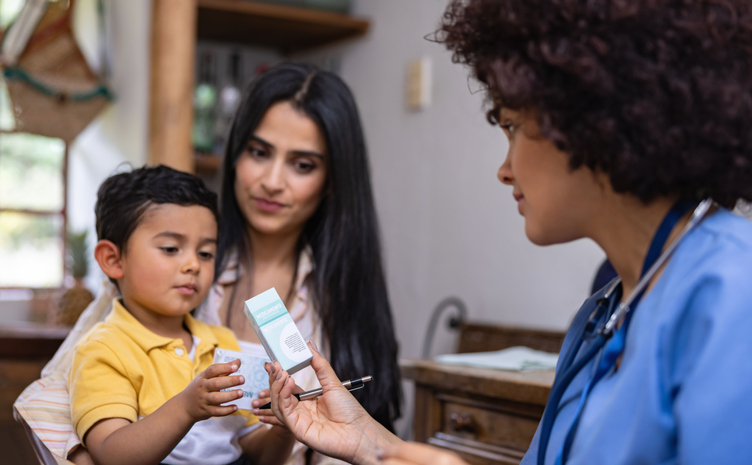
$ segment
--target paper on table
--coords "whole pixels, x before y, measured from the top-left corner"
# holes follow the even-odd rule
[[[258,396],[259,391],[269,388],[268,374],[264,369],[264,363],[270,360],[267,358],[254,356],[240,352],[225,349],[217,348],[214,355],[214,363],[227,363],[240,358],[241,365],[236,373],[245,377],[245,384],[231,388],[232,390],[242,389],[244,393],[243,397],[234,401],[228,402],[221,405],[237,405],[239,409],[252,410],[251,401]]]
[[[498,351],[456,354],[449,354],[437,356],[434,360],[439,363],[449,364],[518,371],[524,371],[551,370],[555,369],[558,358],[557,354],[534,350],[527,347],[520,346],[516,346]]]

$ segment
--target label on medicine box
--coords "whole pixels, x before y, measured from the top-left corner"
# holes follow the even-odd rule
[[[262,390],[269,388],[269,375],[264,368],[264,363],[271,361],[264,357],[259,357],[236,351],[218,348],[216,348],[214,354],[214,363],[228,363],[239,359],[240,363],[239,370],[232,375],[242,375],[245,379],[244,384],[224,390],[232,390],[243,389],[243,397],[226,403],[221,405],[237,405],[239,409],[252,410],[251,401],[258,397],[258,393]]]
[[[274,288],[272,288],[246,301],[244,311],[267,353],[270,359],[279,362],[283,370],[292,374],[310,365],[312,354],[292,318]]]

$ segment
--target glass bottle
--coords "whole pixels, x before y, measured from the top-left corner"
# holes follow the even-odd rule
[[[230,56],[227,84],[223,86],[219,94],[218,113],[214,129],[215,151],[220,154],[223,150],[233,119],[238,108],[242,97],[240,88],[242,84],[241,71],[241,57],[239,51],[233,51]]]
[[[200,63],[198,83],[195,88],[193,101],[194,107],[194,118],[192,132],[192,142],[195,149],[200,152],[212,153],[213,149],[213,145],[214,127],[216,115],[217,93],[215,84],[214,67],[214,58],[211,52],[207,51],[202,54]]]

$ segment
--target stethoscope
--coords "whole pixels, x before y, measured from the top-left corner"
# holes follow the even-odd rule
[[[679,203],[674,206],[661,223],[648,251],[640,280],[626,298],[616,306],[617,297],[620,293],[621,278],[614,279],[604,294],[597,302],[596,307],[562,360],[561,375],[557,376],[550,393],[541,423],[538,450],[537,465],[544,465],[546,451],[561,398],[575,376],[592,360],[600,353],[600,359],[595,365],[594,373],[582,392],[573,423],[569,430],[556,461],[557,465],[565,463],[578,425],[580,416],[591,388],[612,368],[623,350],[628,325],[636,307],[653,277],[669,258],[683,238],[702,221],[714,203],[709,197],[700,202],[695,208],[690,218],[677,237],[661,252],[670,232],[683,215],[690,209],[692,204]],[[578,360],[574,359],[585,340],[590,340],[594,342]]]

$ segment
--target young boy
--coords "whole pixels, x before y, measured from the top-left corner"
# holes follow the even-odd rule
[[[99,241],[95,249],[95,257],[103,272],[117,284],[123,298],[114,301],[112,313],[92,330],[76,349],[69,382],[73,426],[97,464],[244,464],[248,459],[263,464],[284,463],[294,444],[294,437],[283,427],[253,427],[259,420],[248,411],[237,411],[237,407],[219,405],[243,396],[241,390],[222,390],[243,384],[242,376],[228,376],[237,370],[240,361],[223,364],[212,364],[215,347],[240,350],[236,339],[229,329],[207,325],[192,318],[189,313],[204,299],[213,281],[218,218],[215,195],[197,177],[162,166],[142,168],[110,177],[100,186],[96,207],[96,227]]]

